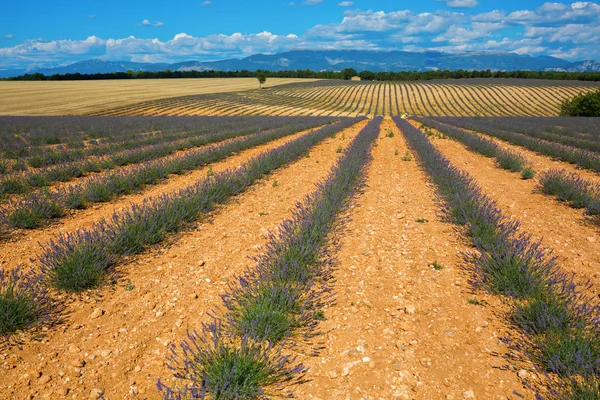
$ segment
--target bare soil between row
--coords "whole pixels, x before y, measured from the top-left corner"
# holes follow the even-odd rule
[[[170,344],[179,342],[186,337],[186,330],[199,329],[208,319],[206,313],[219,303],[227,281],[251,264],[249,257],[257,255],[267,239],[268,231],[276,228],[284,218],[290,217],[293,205],[316,188],[316,184],[324,178],[339,155],[336,149],[347,145],[366,122],[361,122],[314,147],[308,157],[277,171],[251,188],[198,224],[195,230],[175,236],[169,244],[135,257],[117,269],[119,279],[95,292],[67,302],[64,322],[33,338],[27,338],[22,345],[10,347],[1,353],[3,378],[0,387],[0,398],[14,399],[31,398],[88,398],[101,390],[107,399],[134,398],[138,396],[154,399],[161,398],[155,386],[158,377],[170,381],[172,374],[165,364]],[[218,167],[213,165],[215,171],[237,164],[265,150],[264,145],[227,160]],[[192,182],[202,176],[202,171],[177,179],[179,186]]]
[[[502,315],[507,309],[499,297],[471,288],[469,266],[464,264],[462,254],[470,246],[444,217],[433,186],[413,156],[402,160],[409,149],[395,123],[385,119],[375,146],[364,192],[354,198],[346,215],[349,219],[342,233],[335,278],[336,302],[325,310],[324,333],[325,350],[317,357],[300,356],[302,362],[309,366],[308,382],[294,389],[299,399],[501,399],[534,398],[516,372],[525,368],[528,382],[534,385],[541,381],[529,363],[506,360],[509,350],[502,339],[513,334]],[[23,342],[0,351],[0,399],[48,398],[92,399],[101,391],[107,399],[161,398],[155,387],[158,376],[169,383],[172,375],[165,364],[170,345],[185,339],[187,330],[199,329],[226,289],[227,282],[254,264],[249,258],[259,254],[270,232],[291,215],[292,209],[324,179],[340,153],[365,124],[366,120],[312,148],[310,155],[272,174],[197,224],[195,229],[173,236],[168,243],[132,258],[116,270],[118,277],[101,289],[66,301],[63,323],[23,337]],[[598,284],[597,262],[600,258],[598,229],[583,218],[582,213],[535,191],[535,183],[495,167],[494,161],[468,151],[455,141],[435,139],[434,144],[459,168],[471,174],[485,193],[491,196],[506,215],[521,220],[523,228],[555,249],[562,267]],[[49,228],[34,231],[7,244],[0,255],[2,268],[35,262],[35,250],[53,234],[87,226],[146,198],[177,190],[206,176],[207,168],[175,177],[142,192],[81,212]],[[256,155],[305,133],[301,133],[242,152],[210,167],[216,172],[242,163]],[[532,159],[538,172],[557,163],[536,154]]]

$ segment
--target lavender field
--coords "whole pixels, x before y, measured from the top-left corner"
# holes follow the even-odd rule
[[[408,390],[417,398],[507,398],[598,399],[600,395],[599,221],[600,209],[600,123],[594,118],[538,117],[331,117],[206,116],[202,117],[0,117],[0,264],[0,359],[6,384],[0,385],[0,398],[17,398],[22,391],[30,396],[191,399],[249,399],[282,396],[339,398],[346,384],[383,398],[400,398]]]

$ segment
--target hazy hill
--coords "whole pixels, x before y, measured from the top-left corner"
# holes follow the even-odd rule
[[[258,69],[273,70],[273,71],[307,69],[316,71],[329,70],[337,71],[347,68],[353,68],[359,71],[365,70],[378,71],[422,71],[439,69],[494,70],[512,71],[516,70],[588,72],[600,72],[600,62],[592,60],[572,62],[549,56],[532,56],[501,52],[477,52],[454,54],[438,52],[371,51],[335,50],[295,50],[271,55],[259,54],[240,59],[231,59],[207,62],[191,61],[170,64],[162,63],[140,63],[121,61],[88,60],[61,67],[26,70],[0,70],[0,78],[38,72],[47,75],[71,73],[80,73],[85,74],[133,71],[192,70],[220,70],[224,71],[241,70],[254,71]]]

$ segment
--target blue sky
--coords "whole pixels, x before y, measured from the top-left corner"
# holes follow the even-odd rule
[[[233,57],[242,57],[257,53],[271,53],[300,48],[307,49],[438,50],[448,52],[483,51],[504,51],[535,55],[551,55],[571,60],[600,59],[600,2],[549,2],[526,0],[421,0],[417,1],[379,0],[302,0],[298,1],[272,0],[255,1],[241,0],[182,1],[170,2],[154,0],[65,0],[58,2],[34,0],[23,2],[7,0],[0,15],[0,69],[62,65],[91,58],[147,62],[170,62],[196,60],[214,60]]]

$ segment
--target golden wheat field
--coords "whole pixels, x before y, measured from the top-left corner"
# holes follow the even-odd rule
[[[166,116],[219,115],[333,116],[390,116],[402,114],[432,116],[558,116],[560,102],[577,94],[595,90],[597,86],[577,82],[557,84],[534,82],[523,84],[515,80],[482,80],[431,82],[363,82],[329,81],[306,82],[281,85],[263,90],[250,90],[237,92],[202,94],[147,101],[115,107],[107,107],[101,111],[94,111],[90,115],[162,115]]]
[[[205,79],[163,79],[129,80],[75,81],[12,81],[0,82],[0,115],[68,115],[89,113],[102,109],[118,107],[125,107],[143,101],[154,101],[178,96],[197,95],[212,93],[220,93],[255,89],[258,85],[255,78],[207,78]],[[306,79],[270,78],[267,83],[266,87],[302,81],[306,83]]]

